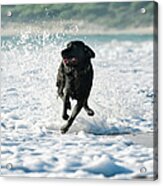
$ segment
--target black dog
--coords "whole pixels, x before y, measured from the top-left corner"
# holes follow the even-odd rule
[[[59,67],[57,77],[57,82],[56,84],[58,88],[58,93],[59,97],[61,97],[63,101],[63,114],[62,116],[64,120],[68,120],[67,124],[62,127],[61,130],[62,134],[66,133],[72,124],[74,120],[82,108],[83,106],[88,115],[92,116],[94,115],[94,111],[88,106],[88,99],[92,85],[93,77],[93,70],[92,66],[91,61],[90,59],[95,57],[95,54],[92,49],[86,45],[81,41],[73,41],[67,44],[67,48],[62,51],[61,54],[63,59]],[[78,100],[77,101],[77,103],[74,108],[71,116],[69,117],[67,113],[67,109],[71,109],[71,107],[70,98]]]

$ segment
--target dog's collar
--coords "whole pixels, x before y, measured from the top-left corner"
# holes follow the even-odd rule
[[[89,73],[87,72],[91,69],[91,65],[89,64],[88,63],[87,67],[86,67],[83,69],[79,71],[77,69],[73,69],[69,67],[66,71],[65,71],[67,75],[71,75],[72,73],[72,72],[76,71],[78,73],[76,74],[82,75],[87,74],[85,73]],[[68,71],[68,69],[69,69],[69,70]]]

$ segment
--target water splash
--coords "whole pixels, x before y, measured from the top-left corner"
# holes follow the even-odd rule
[[[61,117],[62,105],[62,101],[56,98],[56,76],[58,67],[61,60],[60,52],[67,42],[74,39],[81,39],[92,46],[96,53],[96,58],[92,61],[95,72],[94,83],[90,98],[90,104],[95,110],[95,117],[90,118],[82,111],[77,119],[71,131],[82,130],[88,132],[104,134],[118,132],[123,133],[142,130],[153,130],[153,96],[148,95],[153,95],[153,56],[152,52],[153,48],[152,41],[146,41],[137,43],[130,41],[118,41],[102,42],[97,35],[94,40],[88,36],[68,35],[66,34],[77,29],[76,25],[73,25],[64,32],[60,32],[53,34],[45,29],[40,34],[40,30],[34,34],[30,28],[24,32],[21,32],[18,36],[2,37],[1,46],[1,55],[2,85],[1,89],[2,95],[2,114],[4,115],[3,124],[8,127],[16,125],[16,120],[10,117],[8,113],[18,115],[20,119],[29,123],[37,128],[46,127],[52,129],[59,129],[63,123]],[[13,91],[6,91],[12,88]],[[139,115],[139,119],[135,119]]]

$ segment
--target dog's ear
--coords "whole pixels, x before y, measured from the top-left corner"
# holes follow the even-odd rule
[[[87,56],[87,57],[91,58],[95,58],[95,54],[93,50],[89,47],[86,45],[85,45],[84,49]]]
[[[72,42],[70,42],[67,44],[67,48],[71,48],[72,46]]]

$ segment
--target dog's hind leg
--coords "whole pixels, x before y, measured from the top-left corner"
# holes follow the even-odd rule
[[[88,106],[88,101],[86,100],[84,104],[84,108],[87,113],[89,116],[93,116],[94,115],[94,111]]]
[[[80,101],[79,103],[78,101],[74,108],[72,114],[68,120],[67,124],[62,127],[61,129],[61,133],[64,134],[68,131],[72,124],[74,120],[78,114],[81,110],[83,106],[82,102]]]

